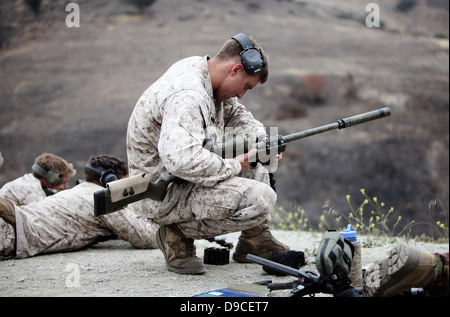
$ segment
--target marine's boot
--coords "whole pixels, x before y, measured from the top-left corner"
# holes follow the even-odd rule
[[[400,244],[395,246],[390,250],[388,258],[370,265],[367,269],[364,277],[363,286],[363,296],[368,297],[390,297],[412,288],[425,288],[430,286],[435,278],[436,256],[432,254],[419,249],[413,246],[409,246],[404,244]]]
[[[156,240],[158,247],[163,253],[165,258],[166,266],[169,271],[175,272],[181,274],[200,274],[206,271],[201,259],[196,256],[196,250],[193,239],[187,238],[179,229],[176,224],[164,225],[159,228],[156,234]]]
[[[234,253],[233,254],[233,260],[237,262],[246,263],[251,262],[246,259],[246,254],[252,254],[267,259],[276,254],[286,252],[290,249],[273,237],[268,227],[267,221],[260,225],[250,229],[242,231]]]

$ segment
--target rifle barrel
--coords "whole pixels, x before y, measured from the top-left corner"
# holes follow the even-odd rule
[[[333,123],[310,129],[296,133],[284,136],[283,137],[284,142],[287,143],[289,142],[325,132],[336,129],[341,129],[370,121],[389,116],[392,113],[389,107],[384,108],[357,115],[350,117],[338,120],[337,122]]]

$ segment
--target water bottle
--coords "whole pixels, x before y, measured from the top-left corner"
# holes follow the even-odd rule
[[[341,233],[344,237],[346,239],[353,244],[354,248],[354,255],[352,261],[351,268],[349,276],[351,283],[354,287],[362,287],[362,272],[361,249],[361,242],[357,239],[357,235],[356,231],[352,231],[352,226],[353,225],[349,224],[346,230],[342,230]]]

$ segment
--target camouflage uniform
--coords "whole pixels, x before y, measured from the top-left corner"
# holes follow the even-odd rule
[[[5,221],[4,219],[0,217],[0,259],[6,258],[10,258],[14,253],[15,243],[15,232],[13,226]]]
[[[227,233],[245,230],[256,226],[265,221],[276,200],[276,195],[269,185],[269,179],[264,167],[259,164],[257,168],[240,175],[241,166],[239,162],[233,159],[224,159],[204,149],[203,144],[204,139],[211,139],[215,142],[220,142],[228,135],[250,134],[253,140],[266,133],[262,124],[254,118],[236,98],[231,98],[220,104],[215,103],[206,57],[189,57],[176,63],[157,81],[147,89],[138,101],[128,124],[127,148],[130,176],[146,172],[154,182],[165,170],[187,182],[170,185],[164,201],[160,202],[147,199],[131,204],[129,208],[161,225],[176,223],[186,236],[196,239],[211,237]]]
[[[47,197],[42,188],[40,180],[34,177],[32,173],[28,173],[23,176],[5,184],[0,190],[0,197],[9,199],[12,202],[17,206],[26,205],[33,202],[39,201]]]
[[[24,258],[39,254],[63,251],[76,250],[96,242],[100,236],[114,234],[138,248],[156,248],[155,235],[156,228],[127,209],[108,215],[94,217],[93,193],[101,189],[98,185],[87,182],[68,190],[64,190],[43,200],[22,206],[15,206],[16,234],[16,258]]]
[[[28,173],[6,184],[0,189],[0,198],[6,198],[17,206],[26,205],[30,203],[39,201],[46,198],[46,195],[42,188],[40,180],[34,177],[32,173]],[[2,219],[0,217],[0,233],[1,237],[0,244],[0,256],[7,258],[14,254],[15,244],[15,234],[14,227]]]

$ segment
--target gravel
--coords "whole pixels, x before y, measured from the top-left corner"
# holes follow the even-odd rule
[[[296,280],[293,276],[279,277],[271,276],[264,272],[260,265],[254,263],[244,264],[234,262],[230,257],[230,263],[222,266],[207,265],[207,273],[200,275],[181,275],[167,271],[162,254],[159,250],[145,250],[135,249],[129,244],[121,240],[109,240],[79,251],[38,256],[26,259],[17,260],[13,259],[0,262],[0,297],[90,297],[94,296],[111,297],[188,297],[208,291],[227,287],[231,283],[251,283],[270,279],[276,282],[284,282]],[[300,269],[314,269],[314,252],[318,248],[322,234],[301,232],[273,231],[274,236],[294,250],[304,251],[308,264]],[[380,246],[362,249],[362,257],[363,267],[369,263],[384,257],[395,241],[378,242]],[[432,252],[449,252],[449,245],[417,242],[410,240],[405,242]],[[197,256],[203,256],[204,248],[218,245],[204,240],[196,241]],[[227,241],[236,245],[239,233],[225,235]],[[289,296],[289,290],[272,291],[271,296]],[[362,241],[367,240],[363,236]]]

